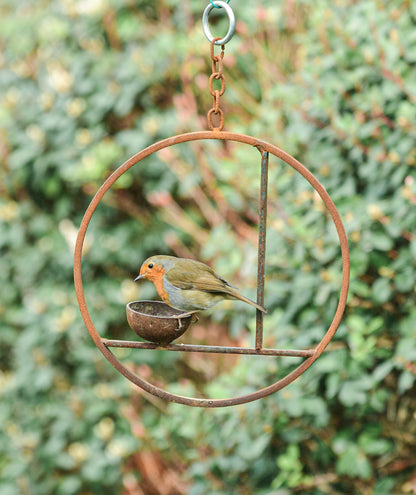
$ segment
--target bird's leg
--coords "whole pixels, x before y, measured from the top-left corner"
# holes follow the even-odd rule
[[[191,311],[187,313],[185,313],[180,315],[180,318],[177,318],[178,323],[179,327],[178,325],[177,331],[179,331],[182,327],[182,318],[190,316],[193,316],[197,319],[192,319],[192,322],[198,321],[199,319],[197,315],[195,313],[198,311]]]
[[[200,310],[195,310],[193,311],[192,311],[185,313],[179,315],[181,319],[182,318],[187,317],[193,315],[198,311]]]

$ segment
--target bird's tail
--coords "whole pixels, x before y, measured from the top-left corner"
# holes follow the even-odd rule
[[[250,299],[242,295],[236,291],[232,290],[228,292],[230,293],[230,295],[253,306],[257,309],[263,312],[263,313],[267,313],[267,309],[266,309],[262,306],[261,306]]]

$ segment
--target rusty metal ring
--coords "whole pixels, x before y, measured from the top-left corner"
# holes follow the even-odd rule
[[[229,132],[221,132],[204,131],[178,135],[173,137],[167,138],[152,145],[139,152],[124,163],[109,176],[96,193],[86,211],[80,226],[76,242],[74,257],[74,279],[77,298],[83,320],[94,342],[109,362],[120,372],[133,383],[148,392],[163,399],[192,406],[207,407],[222,407],[246,403],[265,397],[285,387],[305,372],[322,353],[334,335],[340,323],[346,304],[349,282],[350,262],[347,236],[340,216],[331,198],[323,186],[309,170],[293,157],[276,146],[250,136]],[[95,327],[88,310],[84,293],[81,269],[82,251],[88,226],[94,212],[105,194],[120,176],[136,164],[153,153],[176,144],[193,141],[210,139],[225,140],[243,143],[256,147],[270,153],[284,161],[302,175],[318,193],[328,210],[335,225],[340,243],[342,259],[342,281],[338,304],[334,317],[327,331],[320,342],[311,353],[298,367],[283,378],[273,384],[254,392],[233,398],[215,399],[192,398],[168,392],[151,384],[128,369],[106,346],[106,339],[102,339]]]
[[[218,112],[216,112],[217,106],[217,104],[215,107],[210,109],[207,115],[208,123],[208,125],[211,130],[211,131],[218,132],[222,131],[224,124],[224,114],[221,108],[218,108]],[[214,127],[212,120],[213,115],[219,115],[220,121],[218,127]]]
[[[219,97],[223,95],[225,91],[225,77],[223,73],[215,72],[213,73],[212,73],[209,79],[209,90],[211,95],[215,97],[215,92],[218,91],[219,93]],[[213,81],[214,79],[222,81],[221,82],[221,89],[219,90],[214,90],[213,87]]]

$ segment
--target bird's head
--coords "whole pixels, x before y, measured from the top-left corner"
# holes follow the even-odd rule
[[[169,256],[158,255],[150,257],[144,261],[140,269],[139,275],[133,281],[137,281],[141,279],[147,279],[153,282],[163,276],[166,271],[170,269],[174,262],[175,258]]]

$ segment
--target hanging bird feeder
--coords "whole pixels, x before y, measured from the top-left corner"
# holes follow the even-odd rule
[[[224,46],[231,38],[235,29],[235,18],[231,7],[223,1],[212,1],[206,8],[203,15],[203,30],[211,45],[212,73],[209,80],[210,93],[213,97],[213,105],[207,115],[209,131],[193,132],[166,138],[140,151],[124,163],[111,174],[98,190],[87,209],[81,223],[75,248],[74,263],[74,276],[76,293],[83,320],[94,342],[110,363],[134,384],[154,395],[167,400],[191,406],[208,407],[222,407],[245,403],[265,397],[285,387],[307,370],[322,353],[333,337],[341,321],[345,308],[348,292],[350,267],[348,241],[341,218],[331,198],[321,183],[304,165],[277,146],[247,135],[223,131],[224,115],[220,105],[220,97],[224,94],[225,86],[223,71]],[[342,262],[342,279],[338,304],[330,326],[317,346],[311,349],[272,349],[263,347],[263,313],[257,309],[255,341],[253,347],[244,347],[180,344],[171,343],[188,329],[195,317],[174,309],[162,302],[150,301],[133,301],[126,306],[127,320],[133,331],[148,342],[109,339],[101,337],[92,320],[88,310],[84,293],[81,270],[82,252],[87,229],[94,212],[105,194],[121,176],[144,159],[161,150],[178,144],[204,140],[231,141],[257,148],[260,154],[259,166],[260,171],[258,257],[257,284],[257,305],[264,306],[264,294],[266,229],[269,156],[273,155],[284,162],[305,178],[319,195],[326,207],[336,228],[341,250]],[[195,398],[178,395],[162,389],[150,383],[123,364],[112,352],[111,348],[128,348],[142,350],[162,349],[166,351],[231,354],[265,356],[283,356],[304,358],[302,363],[288,375],[263,389],[238,397],[222,399]],[[209,14],[214,7],[224,9],[229,19],[229,30],[224,38],[213,38],[208,25]],[[214,79],[221,81],[221,89],[213,89]],[[214,54],[216,44],[222,47],[219,55]]]

